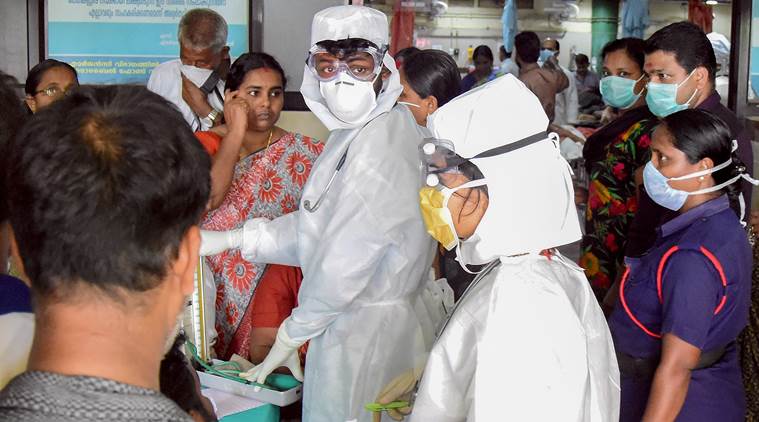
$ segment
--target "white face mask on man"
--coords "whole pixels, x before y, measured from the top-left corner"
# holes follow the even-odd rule
[[[195,85],[198,87],[202,87],[205,83],[211,76],[214,70],[208,69],[201,68],[194,66],[182,64],[180,68],[181,73],[191,81]]]
[[[368,117],[377,105],[377,95],[374,89],[374,83],[376,79],[369,81],[360,81],[350,76],[346,72],[341,72],[336,79],[328,82],[320,82],[320,92],[324,99],[330,111],[337,118],[346,123],[351,124],[359,123]]]

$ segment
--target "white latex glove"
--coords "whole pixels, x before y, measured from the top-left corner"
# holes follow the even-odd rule
[[[224,231],[213,231],[201,230],[201,240],[200,255],[203,256],[215,255],[229,249],[241,248],[243,241],[243,229],[234,229],[236,230]]]
[[[295,378],[302,382],[304,378],[299,358],[298,349],[303,343],[292,340],[284,329],[284,321],[279,329],[273,346],[263,362],[246,372],[240,373],[240,377],[259,384],[264,384],[266,379],[273,371],[282,366],[288,367]]]
[[[422,373],[422,368],[413,368],[402,373],[388,383],[382,390],[377,397],[376,402],[385,405],[395,401],[407,401],[411,405],[401,408],[387,410],[388,416],[394,420],[398,421],[402,421],[407,415],[411,413],[413,404],[411,402],[413,391]],[[381,412],[375,412],[373,416],[375,422],[381,421]]]

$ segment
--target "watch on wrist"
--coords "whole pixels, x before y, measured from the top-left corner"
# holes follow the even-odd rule
[[[221,112],[215,109],[211,109],[213,110],[205,117],[199,119],[200,121],[204,126],[213,127],[214,125],[221,115]]]

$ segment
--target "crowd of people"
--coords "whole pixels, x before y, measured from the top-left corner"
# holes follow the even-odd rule
[[[207,338],[216,359],[244,358],[254,365],[234,377],[263,385],[274,371],[287,372],[304,383],[302,404],[291,417],[309,421],[668,421],[759,421],[759,321],[753,271],[752,228],[759,216],[750,212],[753,165],[751,135],[715,92],[716,61],[710,42],[697,26],[684,22],[667,25],[646,40],[627,38],[610,41],[601,52],[600,75],[591,71],[589,57],[578,53],[574,73],[557,63],[561,42],[528,31],[515,35],[513,52],[501,48],[499,68],[488,46],[474,48],[472,71],[463,77],[455,60],[444,51],[409,48],[390,56],[387,16],[366,6],[336,6],[315,13],[300,92],[310,110],[331,132],[324,141],[278,127],[288,77],[275,57],[254,51],[230,60],[225,19],[210,9],[192,9],[182,17],[178,30],[180,57],[157,66],[146,86],[80,86],[76,69],[50,58],[31,68],[20,100],[8,75],[0,77],[0,151],[4,179],[0,187],[0,265],[11,270],[0,278],[0,420],[49,421],[216,421],[215,405],[203,395],[192,345],[180,326],[200,260],[209,319]],[[579,184],[559,148],[563,136],[582,144],[587,184]],[[584,140],[568,129],[588,109],[609,120]],[[579,263],[565,257],[557,248],[579,242]],[[576,205],[587,205],[582,231]]]

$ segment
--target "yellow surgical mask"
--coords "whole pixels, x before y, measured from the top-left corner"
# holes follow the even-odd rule
[[[420,206],[423,219],[428,233],[447,250],[451,250],[456,246],[457,238],[452,222],[451,214],[447,207],[446,200],[444,193],[432,187],[427,186],[420,189],[419,193],[420,197]]]
[[[420,207],[423,219],[428,233],[447,250],[452,250],[459,242],[450,211],[447,206],[450,198],[455,192],[461,189],[483,186],[487,183],[485,179],[478,179],[463,184],[455,188],[442,187],[442,189],[438,189],[434,187],[426,186],[420,189],[419,193],[420,197]]]

